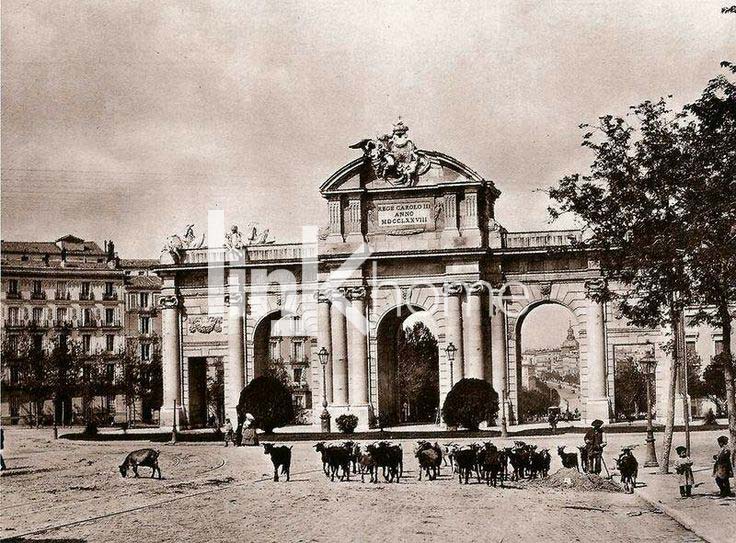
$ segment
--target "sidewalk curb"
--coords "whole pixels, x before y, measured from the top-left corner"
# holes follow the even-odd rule
[[[674,508],[648,495],[648,493],[639,489],[635,489],[633,493],[651,506],[665,514],[674,520],[687,530],[690,531],[702,539],[709,543],[725,543],[727,542],[718,535],[709,533],[709,530],[704,530],[696,524],[690,516],[681,512]]]

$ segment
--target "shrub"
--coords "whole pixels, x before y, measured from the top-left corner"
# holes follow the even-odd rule
[[[335,422],[338,428],[341,432],[349,434],[353,433],[358,424],[358,417],[354,415],[350,414],[345,414],[338,416]]]
[[[448,426],[463,426],[469,430],[476,431],[482,421],[494,421],[499,409],[498,395],[487,381],[471,378],[459,380],[451,390],[446,397],[442,410],[443,419]]]
[[[262,376],[254,379],[242,390],[237,409],[239,426],[244,422],[246,413],[250,413],[254,418],[253,426],[262,430],[266,433],[272,433],[274,428],[286,425],[293,419],[294,413],[291,394],[288,388],[276,378],[267,376]]]

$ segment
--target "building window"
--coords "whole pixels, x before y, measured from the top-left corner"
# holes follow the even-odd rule
[[[110,382],[114,381],[115,375],[115,364],[113,363],[109,363],[107,364],[106,365],[106,378],[108,382]]]
[[[147,343],[146,343],[140,345],[140,357],[142,361],[150,361],[151,345]]]
[[[109,297],[113,295],[114,293],[114,286],[113,282],[105,282],[105,286],[104,291],[105,295]]]
[[[40,294],[42,291],[42,282],[39,280],[34,280],[32,284],[32,290],[33,294]]]
[[[43,319],[43,308],[33,308],[32,311],[32,320],[33,324],[39,325]]]
[[[115,400],[115,396],[113,395],[107,395],[105,401],[106,405],[106,409],[108,413],[109,416],[114,416],[116,412]]]
[[[93,324],[93,318],[92,309],[90,308],[84,308],[82,313],[83,317],[83,325],[86,326],[92,326]]]
[[[270,343],[269,347],[270,357],[271,360],[278,360],[280,357],[279,346],[279,342],[276,340],[271,340]]]
[[[714,343],[714,352],[715,356],[716,356],[720,355],[723,351],[723,340],[715,340]]]
[[[150,332],[150,317],[140,317],[139,320],[139,330],[141,334],[149,334]]]
[[[57,324],[60,325],[64,325],[67,319],[67,308],[57,308],[56,311],[56,316]]]
[[[293,378],[294,382],[298,384],[302,382],[303,370],[302,368],[294,368],[293,373]]]
[[[43,350],[43,336],[41,335],[34,335],[33,338],[33,347],[36,352],[44,351]]]
[[[20,312],[18,307],[8,307],[8,324],[13,325],[20,325]]]
[[[82,282],[81,284],[80,297],[81,300],[88,300],[92,299],[91,295],[91,291],[90,282]]]
[[[16,279],[8,279],[7,293],[11,295],[17,295],[18,293],[18,280]]]
[[[17,354],[18,350],[18,336],[13,335],[9,335],[11,336],[8,336],[7,344],[7,348],[10,353]]]
[[[115,310],[112,308],[106,308],[105,311],[105,316],[106,324],[110,325],[114,324],[115,316]]]
[[[113,352],[114,350],[115,336],[110,334],[106,336],[106,348],[107,352]]]
[[[142,308],[148,308],[149,306],[149,294],[144,292],[140,292],[142,293],[139,293],[139,306]]]
[[[65,350],[67,348],[68,340],[68,336],[65,334],[60,334],[58,337],[58,343],[60,348]]]
[[[57,281],[56,286],[55,298],[58,300],[63,300],[68,299],[68,294],[67,283],[64,281]]]
[[[302,361],[304,352],[303,349],[303,341],[293,341],[291,347],[291,354],[294,361]]]
[[[91,335],[87,334],[83,334],[85,335],[82,335],[82,348],[84,353],[86,354],[90,354],[91,352]]]

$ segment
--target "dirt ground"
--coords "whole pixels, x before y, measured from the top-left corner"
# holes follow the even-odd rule
[[[309,442],[293,443],[292,481],[273,483],[271,463],[261,448],[236,448],[210,444],[152,445],[161,450],[162,481],[148,478],[149,469],[141,468],[142,479],[122,478],[117,467],[129,451],[150,445],[146,442],[89,443],[51,440],[49,431],[9,430],[6,440],[6,459],[9,469],[0,480],[2,496],[0,537],[40,540],[113,541],[341,541],[543,541],[547,542],[594,541],[622,542],[699,541],[697,537],[632,495],[537,488],[490,488],[480,484],[460,485],[446,467],[438,481],[418,481],[412,442],[404,442],[405,478],[398,484],[360,482],[360,476],[350,482],[329,482],[322,472],[319,458]],[[578,445],[581,435],[566,435],[552,438],[526,439],[542,446],[554,446],[552,472],[560,468],[556,444]],[[610,435],[608,450],[616,452],[621,445],[644,440],[640,435]],[[705,452],[713,435],[697,436]]]

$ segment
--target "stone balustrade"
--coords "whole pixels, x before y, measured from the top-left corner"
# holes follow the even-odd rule
[[[559,247],[570,246],[582,240],[582,231],[575,229],[569,229],[567,230],[541,231],[513,232],[505,232],[503,238],[503,247],[508,249],[527,248]]]

